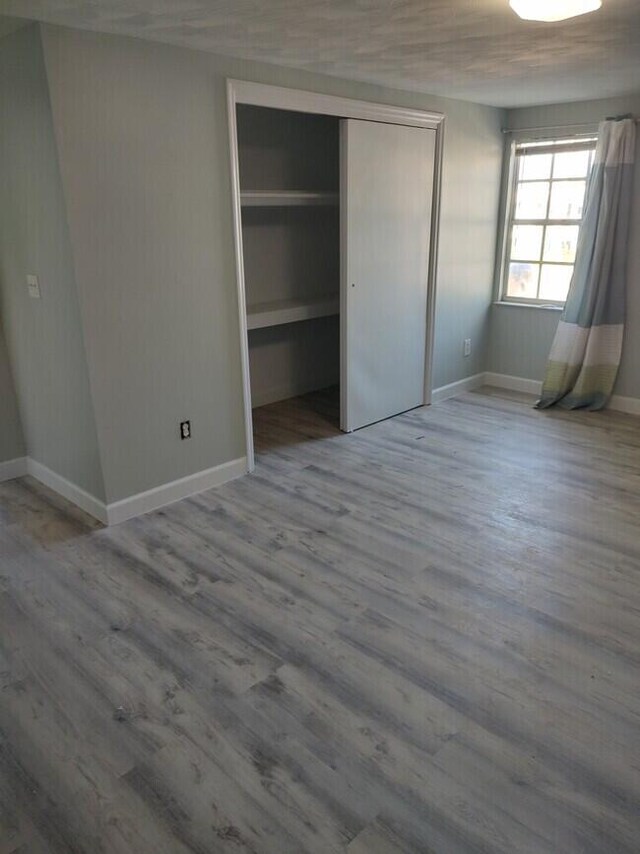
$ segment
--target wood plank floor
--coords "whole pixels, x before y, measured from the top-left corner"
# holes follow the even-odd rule
[[[484,391],[412,412],[347,436],[336,431],[335,400],[329,392],[263,408],[254,417],[259,462],[254,475],[111,529],[102,529],[30,479],[0,484],[0,854],[183,854],[189,852],[394,854],[488,852],[620,854],[640,851],[640,420],[618,414],[534,412],[529,399]]]

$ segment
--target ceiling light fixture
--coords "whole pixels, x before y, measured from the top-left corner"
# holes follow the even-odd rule
[[[522,19],[534,21],[557,22],[595,11],[601,7],[603,0],[509,0],[509,5]]]

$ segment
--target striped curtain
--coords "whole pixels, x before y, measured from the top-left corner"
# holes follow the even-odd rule
[[[604,407],[612,393],[621,358],[625,315],[626,270],[636,127],[632,118],[603,121],[599,127],[594,166],[588,184],[585,211],[577,246],[575,267],[566,303],[549,356],[540,400],[536,404],[537,408],[546,408],[556,404],[567,409],[585,408],[598,411]]]

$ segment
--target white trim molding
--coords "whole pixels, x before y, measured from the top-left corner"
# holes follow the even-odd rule
[[[235,102],[277,109],[347,118],[367,120],[435,129],[439,127],[444,117],[442,113],[392,105],[353,99],[297,89],[281,87],[234,79],[228,79],[228,89]]]
[[[241,353],[247,471],[254,471],[254,457],[246,301],[245,277],[244,272],[236,105],[242,104],[343,118],[358,119],[433,129],[436,134],[436,144],[428,283],[427,337],[425,373],[424,404],[431,403],[431,374],[433,358],[435,296],[436,290],[444,142],[445,117],[442,113],[346,98],[298,89],[293,89],[234,79],[227,79],[227,100],[231,179],[231,199],[233,219]]]
[[[431,403],[437,403],[455,397],[465,392],[474,390],[487,383],[486,382],[484,373],[479,373],[463,379],[446,385],[433,390],[431,394]]]
[[[247,458],[243,457],[208,469],[106,505],[107,525],[114,525],[144,514],[193,495],[224,484],[247,473]]]
[[[41,463],[31,458],[27,458],[27,474],[31,476],[102,523],[107,525],[107,509],[105,503]]]
[[[27,457],[20,457],[10,460],[0,462],[0,483],[13,479],[21,477],[27,474]]]
[[[248,324],[245,282],[240,181],[237,123],[237,103],[243,102],[233,81],[227,81],[227,106],[230,152],[231,192],[236,270],[236,279],[238,299],[238,319],[240,332],[242,389],[243,397],[245,440],[245,449],[248,471],[253,471],[255,465],[254,458],[252,409],[248,336]]]
[[[486,372],[484,375],[484,385],[536,395],[540,395],[542,388],[542,381],[496,373]]]
[[[608,408],[614,411],[635,415],[640,415],[640,398],[635,398],[617,395],[613,395],[608,404]]]
[[[539,396],[542,390],[542,381],[488,372],[484,376],[484,385],[520,392],[528,393]],[[640,398],[617,395],[613,395],[610,399],[606,408],[612,411],[634,415],[640,415]]]
[[[105,525],[111,526],[212,488],[220,486],[247,473],[247,461],[244,457],[208,469],[109,504],[105,503],[39,462],[27,457],[0,463],[0,481],[30,475],[43,484]]]

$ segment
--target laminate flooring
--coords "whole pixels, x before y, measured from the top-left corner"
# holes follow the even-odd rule
[[[250,476],[110,529],[102,528],[30,478],[0,484],[0,854],[244,854],[468,854],[574,854],[638,854],[640,845],[640,420],[619,414],[535,412],[529,398],[484,390],[405,414],[349,435],[338,433],[335,396],[329,391],[262,408],[254,413],[258,468]]]

